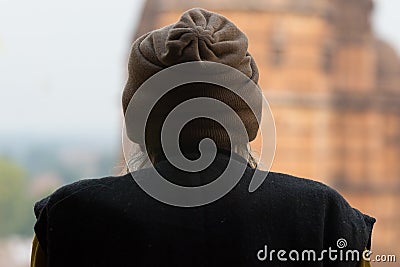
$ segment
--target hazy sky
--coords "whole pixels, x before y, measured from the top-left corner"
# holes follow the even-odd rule
[[[38,135],[67,134],[81,134],[92,135],[94,131],[100,136],[115,136],[120,134],[120,98],[126,75],[126,63],[133,31],[141,8],[141,1],[133,0],[78,0],[61,1],[41,0],[0,0],[0,134],[18,133],[33,133]],[[376,0],[376,7],[373,22],[378,35],[391,42],[400,52],[400,15],[400,0]]]

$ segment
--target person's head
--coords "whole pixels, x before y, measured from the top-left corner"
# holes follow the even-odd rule
[[[144,82],[157,73],[167,68],[181,63],[197,61],[202,62],[206,61],[220,63],[236,69],[245,75],[257,85],[259,76],[257,66],[253,58],[248,51],[248,40],[245,34],[226,18],[218,14],[197,8],[184,12],[178,22],[148,33],[137,39],[133,44],[128,65],[129,77],[122,96],[122,104],[125,117],[130,116],[135,116],[135,110],[140,109],[139,104],[131,108],[130,101],[139,88]],[[214,84],[201,82],[195,82],[179,86],[165,94],[155,105],[152,110],[145,126],[145,143],[137,137],[143,129],[139,129],[136,125],[129,125],[128,134],[129,139],[146,149],[152,161],[163,155],[163,150],[161,144],[161,131],[164,122],[169,113],[180,104],[188,100],[203,97],[216,99],[224,103],[234,110],[236,114],[218,114],[224,122],[232,124],[234,115],[238,115],[244,125],[247,135],[246,141],[237,141],[246,139],[230,140],[227,132],[222,125],[210,119],[202,118],[196,118],[185,125],[179,135],[179,144],[182,151],[192,152],[197,150],[199,142],[205,138],[209,138],[214,141],[218,149],[229,150],[233,147],[235,151],[240,154],[248,153],[248,142],[255,139],[259,126],[257,119],[261,114],[262,98],[258,89],[247,93],[251,103],[253,111],[241,97],[231,90]],[[152,90],[147,89],[150,96]],[[235,139],[235,131],[232,135]],[[234,130],[236,125],[232,125]]]

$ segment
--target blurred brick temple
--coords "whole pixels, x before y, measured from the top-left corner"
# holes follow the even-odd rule
[[[393,253],[400,257],[400,215],[397,211],[400,200],[400,60],[391,46],[375,36],[371,26],[372,0],[208,0],[202,1],[146,0],[136,36],[159,27],[175,22],[184,10],[194,7],[201,7],[223,14],[238,25],[249,37],[249,50],[255,58],[261,73],[260,84],[271,106],[277,129],[277,150],[272,170],[322,181],[338,189],[352,205],[377,218],[373,239],[373,248],[376,253]]]

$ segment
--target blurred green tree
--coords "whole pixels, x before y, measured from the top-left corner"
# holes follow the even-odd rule
[[[9,159],[0,157],[0,237],[3,237],[13,235],[32,235],[32,225],[34,221],[34,218],[32,210],[32,201],[29,193],[28,192],[28,183],[26,173],[23,169],[14,162]]]

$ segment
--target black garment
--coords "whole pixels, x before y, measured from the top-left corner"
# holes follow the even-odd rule
[[[326,254],[325,260],[313,262],[301,263],[289,260],[288,253],[295,248],[301,254],[304,249],[315,249],[318,260],[321,250],[330,248],[337,249],[337,239],[344,238],[347,242],[347,249],[356,249],[360,254],[363,249],[370,246],[370,236],[375,219],[363,214],[350,206],[335,190],[318,182],[278,173],[270,172],[261,187],[253,193],[247,192],[253,170],[248,166],[243,177],[231,192],[213,203],[193,208],[182,208],[167,205],[155,200],[140,189],[130,174],[118,177],[84,180],[62,187],[50,196],[35,204],[35,213],[38,219],[35,228],[36,235],[48,258],[48,266],[228,266],[357,266],[357,262],[331,261]],[[197,183],[209,182],[210,177],[216,177],[226,165],[229,156],[219,153],[216,159],[210,167],[199,173],[190,174],[178,171],[165,161],[158,163],[157,168],[170,179],[179,182],[193,180]],[[271,262],[270,257],[261,262],[256,254],[267,246],[267,251],[276,250]],[[285,248],[287,261],[278,261],[276,251]],[[141,170],[134,174],[146,177],[146,170]]]

